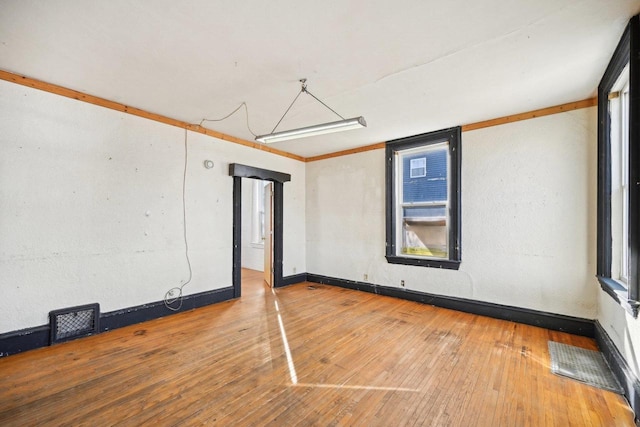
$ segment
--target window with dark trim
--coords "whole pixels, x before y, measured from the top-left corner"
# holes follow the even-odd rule
[[[460,154],[461,128],[457,127],[391,141],[386,144],[386,257],[389,263],[452,269],[458,269],[461,261],[460,240],[461,233],[460,194],[461,158]]]
[[[597,276],[602,288],[637,318],[640,296],[640,20],[639,15],[631,19],[622,36],[598,88],[598,224],[597,247]]]

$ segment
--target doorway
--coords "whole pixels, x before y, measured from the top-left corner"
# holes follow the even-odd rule
[[[291,175],[283,173],[234,163],[229,166],[229,175],[233,177],[233,254],[232,279],[235,299],[241,296],[241,277],[242,217],[242,178],[250,178],[273,182],[273,208],[272,222],[273,226],[272,237],[273,254],[272,259],[272,287],[282,287],[283,279],[283,183],[291,180]]]

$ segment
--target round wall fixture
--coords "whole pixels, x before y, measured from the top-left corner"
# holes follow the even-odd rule
[[[210,169],[214,167],[214,162],[211,160],[204,160],[203,164],[206,169]]]

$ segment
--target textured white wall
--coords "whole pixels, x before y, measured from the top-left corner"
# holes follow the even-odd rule
[[[596,109],[591,108],[463,133],[462,138],[462,263],[459,271],[389,264],[385,260],[384,151],[380,150],[307,163],[307,266],[310,273],[397,287],[403,279],[407,289],[509,305],[594,319],[597,311],[597,291],[592,279],[595,273],[595,227]]]
[[[100,303],[103,312],[161,300],[167,290],[182,283],[188,276],[182,226],[182,184],[185,131],[177,128],[17,85],[0,81],[0,270],[2,297],[0,301],[0,333],[46,324],[49,310],[96,302]],[[235,162],[290,173],[293,181],[284,185],[284,275],[305,270],[305,163],[192,133],[188,133],[189,165],[186,184],[186,211],[193,280],[184,290],[186,295],[231,285],[232,251],[232,178],[228,176],[228,164]],[[209,170],[202,167],[205,159],[214,160],[215,167]]]
[[[599,310],[597,318],[600,323],[625,359],[637,378],[640,378],[640,319],[635,319],[629,314],[608,294],[601,290],[599,293]],[[594,280],[594,286],[599,286],[596,280]]]

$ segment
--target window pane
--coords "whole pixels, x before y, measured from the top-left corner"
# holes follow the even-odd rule
[[[611,163],[611,189],[610,193],[611,223],[611,278],[618,280],[625,287],[628,280],[628,244],[629,238],[628,234],[629,192],[629,159],[628,155],[629,141],[629,66],[627,65],[609,93],[608,100],[609,118],[610,116],[609,132]]]
[[[448,185],[448,144],[445,142],[400,153],[399,166],[401,172],[397,175],[403,179],[399,184],[401,202],[398,207],[397,251],[399,255],[447,259],[449,255],[448,242],[449,222],[448,218],[447,201],[449,192]]]
[[[402,198],[402,203],[446,201],[448,193],[447,184],[447,163],[448,147],[444,143],[441,148],[420,153],[408,154],[403,155],[402,166],[403,171]],[[424,168],[421,170],[414,167],[424,160]],[[424,172],[423,176],[415,172]]]
[[[418,178],[426,176],[426,157],[419,157],[421,158],[410,159],[410,178]]]
[[[403,208],[402,227],[402,239],[401,250],[403,254],[442,258],[448,258],[447,242],[448,234],[446,206],[438,205],[439,206],[417,207],[407,207]]]

